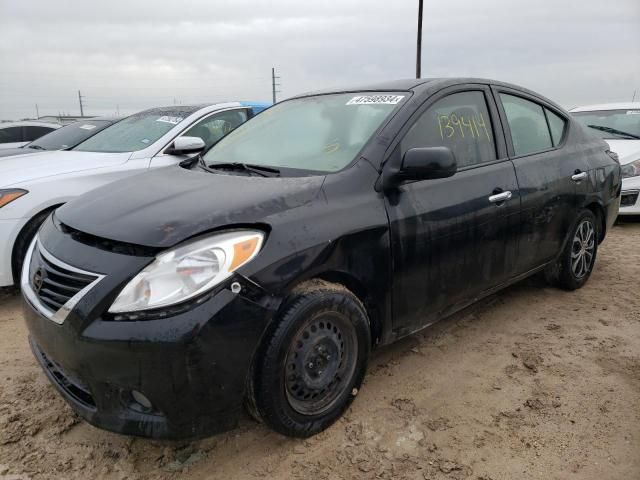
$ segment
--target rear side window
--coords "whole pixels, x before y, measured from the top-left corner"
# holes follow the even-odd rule
[[[37,139],[49,133],[55,129],[49,127],[35,126],[24,126],[24,141],[32,141]]]
[[[547,116],[548,123],[552,138],[553,146],[557,146],[562,140],[566,126],[566,120],[561,117],[550,110],[545,108],[545,112]]]
[[[0,143],[6,143],[23,142],[22,127],[8,127],[6,128],[0,128]]]
[[[542,105],[513,95],[501,93],[500,97],[507,119],[516,156],[525,155],[543,151],[552,148],[553,144]]]
[[[453,151],[459,168],[495,160],[497,157],[490,117],[483,91],[468,91],[449,95],[437,101],[422,114],[408,132],[400,144],[403,154],[411,148],[441,146],[446,146]]]

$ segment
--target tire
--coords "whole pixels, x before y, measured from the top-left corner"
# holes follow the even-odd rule
[[[23,262],[28,249],[34,237],[45,220],[51,213],[51,209],[39,213],[30,220],[21,231],[14,245],[12,259],[12,271],[15,286],[19,287]]]
[[[560,288],[571,291],[582,287],[588,280],[593,270],[597,254],[599,233],[597,220],[594,214],[588,210],[584,210],[579,215],[570,234],[569,239],[556,265],[547,272],[547,279]]]
[[[248,406],[253,415],[276,431],[287,436],[306,438],[324,430],[336,421],[350,405],[360,388],[366,372],[371,342],[369,321],[364,307],[357,297],[343,286],[322,281],[312,281],[295,291],[286,303],[270,333],[266,337],[254,361],[253,374],[253,384],[248,390]]]

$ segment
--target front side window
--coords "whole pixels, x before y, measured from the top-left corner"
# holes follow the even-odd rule
[[[204,162],[215,167],[215,163],[243,163],[270,167],[278,169],[294,169],[325,173],[335,172],[348,166],[387,117],[409,95],[405,93],[367,93],[356,93],[321,95],[290,100],[275,105],[236,129],[205,154]]]
[[[552,140],[544,111],[542,106],[536,103],[517,96],[501,93],[500,97],[507,119],[510,131],[515,154],[517,156],[530,154],[547,150],[553,147]]]
[[[46,135],[39,138],[27,146],[27,147],[42,150],[58,150],[72,147],[108,126],[112,122],[101,120],[86,120],[88,121],[77,122],[52,131]]]
[[[446,146],[453,151],[459,168],[494,160],[497,158],[490,117],[483,91],[469,91],[452,94],[437,101],[422,114],[407,133],[400,144],[403,153],[412,148],[423,147]]]
[[[604,139],[640,139],[640,109],[624,109],[620,110],[606,110],[579,112],[571,113],[573,117]]]
[[[7,143],[22,142],[23,140],[22,127],[8,127],[6,128],[0,128],[0,143]]]
[[[24,126],[24,141],[32,141],[37,139],[55,130],[50,127],[34,126]]]
[[[247,112],[245,108],[241,110],[236,110],[226,111],[212,115],[202,120],[186,131],[182,136],[191,136],[201,138],[205,143],[207,149],[208,149],[247,120]]]
[[[109,152],[114,153],[138,151],[150,146],[182,121],[182,117],[152,111],[139,113],[126,118],[110,126],[76,146],[73,150],[92,152]]]

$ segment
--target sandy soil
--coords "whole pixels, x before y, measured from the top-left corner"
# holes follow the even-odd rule
[[[640,303],[638,281],[640,270],[640,223],[616,225],[601,250],[594,275],[582,290],[571,293],[550,289],[536,279],[525,281],[393,346],[374,352],[365,386],[345,417],[324,433],[305,441],[287,439],[246,418],[236,431],[193,443],[169,443],[129,438],[98,430],[78,420],[49,384],[29,352],[17,294],[0,293],[0,479],[55,478],[75,479],[182,478],[188,479],[285,478],[510,479],[640,479]]]

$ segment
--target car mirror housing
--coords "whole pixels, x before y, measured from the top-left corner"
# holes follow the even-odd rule
[[[206,143],[199,137],[187,136],[183,136],[175,139],[175,140],[165,151],[166,154],[173,155],[180,155],[193,153],[197,153],[203,151],[206,147]]]
[[[421,148],[412,148],[405,153],[402,160],[402,165],[399,174],[403,180],[420,180],[446,178],[454,175],[457,170],[457,164],[454,153],[448,147],[425,147]]]

